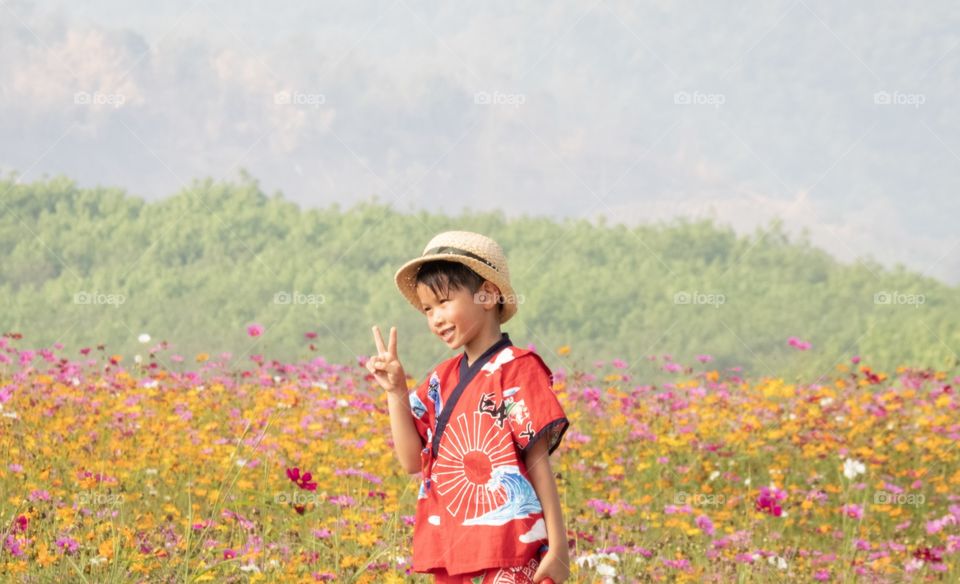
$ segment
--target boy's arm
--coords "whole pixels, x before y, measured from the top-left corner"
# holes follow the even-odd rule
[[[421,470],[421,451],[423,447],[423,443],[414,423],[413,415],[410,405],[408,392],[404,391],[388,391],[388,404],[392,433],[397,456],[404,470],[412,475]]]
[[[569,551],[566,530],[562,514],[557,487],[549,459],[548,450],[549,441],[546,436],[542,436],[528,448],[524,455],[524,461],[533,487],[541,503],[547,531],[549,548],[569,567]]]

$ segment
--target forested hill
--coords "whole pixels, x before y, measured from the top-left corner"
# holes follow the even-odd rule
[[[170,366],[190,368],[197,353],[231,352],[247,362],[251,353],[287,361],[320,354],[330,361],[349,362],[374,350],[370,325],[399,326],[399,353],[409,373],[420,379],[426,368],[453,353],[429,333],[424,319],[396,291],[392,275],[403,262],[419,253],[433,234],[450,228],[478,231],[492,236],[506,248],[515,287],[522,300],[518,315],[504,327],[517,345],[533,344],[553,368],[620,358],[632,366],[631,374],[653,377],[662,370],[664,353],[683,365],[694,363],[697,355],[711,354],[717,367],[739,366],[756,375],[828,374],[853,355],[887,371],[899,365],[953,368],[960,348],[960,303],[957,289],[898,267],[890,271],[869,260],[844,265],[803,240],[791,241],[777,223],[748,237],[705,221],[682,221],[631,228],[582,220],[506,219],[501,212],[468,212],[454,218],[429,213],[405,214],[373,199],[346,210],[339,207],[305,210],[278,195],[267,195],[245,174],[238,182],[200,181],[169,198],[151,204],[115,188],[82,189],[63,177],[18,185],[12,178],[0,182],[0,293],[0,331],[22,332],[24,346],[43,347],[59,341],[72,350],[104,343],[108,353],[124,355],[124,364],[164,339],[172,346],[158,356]],[[259,338],[247,334],[248,324],[260,323],[266,330]],[[144,332],[153,338],[146,346],[136,340]]]

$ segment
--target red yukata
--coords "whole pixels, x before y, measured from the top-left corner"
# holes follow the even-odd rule
[[[533,442],[548,439],[548,453],[554,452],[570,423],[552,389],[552,372],[535,352],[513,346],[506,332],[498,341],[468,367],[465,352],[440,363],[422,384],[409,395],[415,424],[423,445],[421,456],[421,479],[414,524],[412,570],[419,573],[435,573],[437,583],[467,577],[476,582],[530,582],[543,553],[548,538],[541,505],[527,473],[523,455]]]

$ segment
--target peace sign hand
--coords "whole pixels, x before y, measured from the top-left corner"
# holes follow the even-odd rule
[[[391,327],[389,346],[386,348],[378,326],[374,325],[372,328],[378,352],[377,356],[373,355],[366,361],[366,367],[380,386],[389,392],[407,393],[406,375],[397,355],[397,332],[396,327]]]

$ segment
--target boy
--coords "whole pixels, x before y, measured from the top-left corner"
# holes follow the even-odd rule
[[[465,582],[489,584],[493,582],[564,582],[569,576],[569,550],[554,476],[549,459],[570,424],[551,388],[551,372],[536,352],[516,347],[499,327],[518,311],[503,251],[493,239],[472,232],[448,231],[433,237],[421,255],[402,266],[394,276],[397,286],[410,303],[427,317],[429,327],[450,349],[465,348],[464,352],[441,362],[415,391],[408,393],[405,373],[397,356],[397,330],[392,326],[386,348],[377,326],[372,327],[378,351],[365,365],[387,392],[396,455],[407,472],[422,472],[414,529],[412,569],[416,572],[434,574],[435,582]]]

